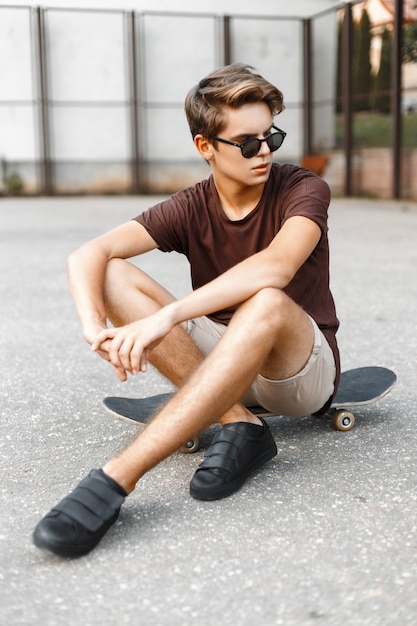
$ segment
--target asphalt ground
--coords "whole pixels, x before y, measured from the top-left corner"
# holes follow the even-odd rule
[[[82,337],[65,279],[66,255],[86,240],[130,218],[157,200],[147,197],[0,199],[1,474],[0,547],[0,621],[1,625],[166,626],[270,626],[274,625],[395,626],[415,625],[417,618],[417,522],[416,517],[417,357],[417,205],[407,202],[334,199],[330,211],[332,286],[341,322],[339,337],[343,368],[372,364],[393,368],[399,377],[395,390],[378,404],[358,410],[356,427],[346,434],[334,430],[329,420],[307,416],[300,419],[278,417],[269,420],[280,453],[234,495],[214,503],[194,501],[188,494],[188,484],[204,452],[191,455],[175,454],[149,473],[125,503],[119,519],[94,552],[77,560],[64,560],[36,549],[30,537],[36,522],[93,467],[99,467],[134,436],[137,428],[108,414],[100,402],[105,395],[142,396],[171,389],[155,371],[120,384],[108,365],[90,352]],[[155,252],[137,262],[180,296],[189,289],[187,266],[179,256]]]

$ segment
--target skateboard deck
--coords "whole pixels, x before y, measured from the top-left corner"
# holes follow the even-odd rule
[[[391,370],[387,368],[376,366],[366,366],[364,367],[356,368],[342,372],[338,389],[328,413],[332,416],[333,423],[336,428],[343,431],[350,430],[353,426],[355,422],[354,414],[346,409],[354,409],[355,407],[368,405],[378,401],[390,392],[396,383],[397,378],[395,373]]]
[[[332,418],[335,428],[341,431],[348,431],[354,426],[355,418],[352,409],[376,402],[390,392],[396,382],[396,374],[391,370],[383,367],[373,366],[367,366],[349,370],[342,372],[338,389],[328,413]],[[164,393],[144,398],[110,397],[104,398],[103,403],[106,408],[118,417],[137,425],[146,425],[164,404],[172,397],[173,393]],[[271,417],[277,415],[260,406],[247,407],[254,413],[266,417]],[[182,451],[192,452],[198,449],[198,438],[196,437],[183,447]]]

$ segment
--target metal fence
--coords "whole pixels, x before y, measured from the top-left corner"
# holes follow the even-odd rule
[[[214,67],[243,59],[253,65],[283,90],[286,97],[286,120],[292,131],[291,148],[279,156],[298,162],[306,155],[338,151],[340,163],[338,174],[334,173],[335,188],[346,196],[364,192],[354,172],[358,154],[354,133],[355,116],[352,103],[353,9],[358,2],[350,2],[306,18],[254,15],[224,15],[42,8],[0,6],[0,26],[11,24],[14,31],[7,39],[7,49],[1,43],[6,38],[0,36],[1,74],[6,78],[0,81],[0,128],[9,147],[5,155],[0,140],[3,186],[11,190],[23,180],[27,192],[49,195],[59,193],[128,193],[171,192],[206,175],[208,170],[195,153],[191,141],[187,142],[187,130],[183,114],[183,101],[188,88]],[[404,151],[402,142],[401,84],[402,1],[396,0],[391,93],[392,105],[392,135],[389,148],[389,156],[392,179],[389,195],[395,198],[412,195],[404,174]],[[343,50],[342,145],[337,145],[335,126],[336,25],[342,16],[344,25]]]

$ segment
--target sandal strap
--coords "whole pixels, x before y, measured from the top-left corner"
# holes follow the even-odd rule
[[[52,510],[62,512],[72,520],[80,524],[91,532],[95,532],[107,522],[112,519],[123,503],[127,494],[116,482],[99,470],[92,470],[88,476],[82,480],[74,490],[57,505]]]

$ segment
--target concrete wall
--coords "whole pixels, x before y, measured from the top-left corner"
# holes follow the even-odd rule
[[[336,0],[295,0],[291,3],[266,1],[255,6],[245,0],[224,2],[176,2],[175,9],[193,11],[189,14],[163,13],[173,3],[140,2],[141,12],[136,14],[138,41],[139,121],[140,177],[142,189],[154,192],[171,191],[187,185],[208,174],[208,168],[199,158],[191,141],[183,110],[183,102],[188,89],[204,75],[223,62],[222,13],[231,14],[231,60],[250,63],[283,91],[287,108],[276,121],[289,134],[277,157],[281,160],[299,161],[303,150],[302,17],[336,5]],[[77,11],[75,1],[67,11],[56,1],[44,11],[46,66],[50,153],[54,191],[58,193],[127,192],[132,184],[132,147],[129,60],[129,14],[123,11],[125,2],[117,2],[117,11]],[[41,190],[42,135],[35,11],[30,8],[5,8],[0,6],[0,156],[6,181],[16,172],[22,177],[27,193]],[[334,121],[331,101],[334,95],[336,15],[332,12],[314,20],[313,37],[314,99],[315,145],[321,150],[332,148]],[[87,0],[81,4],[86,9],[95,5]],[[125,8],[136,8],[131,1]]]

